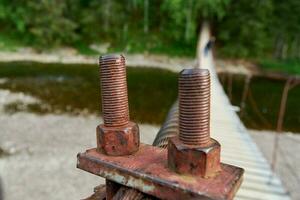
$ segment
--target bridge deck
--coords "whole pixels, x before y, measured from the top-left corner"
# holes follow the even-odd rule
[[[210,51],[207,55],[203,55],[203,48],[209,37],[209,28],[204,27],[201,34],[198,48],[200,52],[198,56],[199,62],[201,67],[210,69],[211,75],[212,92],[211,113],[211,135],[221,143],[222,147],[222,160],[227,163],[239,166],[245,169],[244,181],[235,199],[243,199],[282,200],[291,199],[283,187],[278,177],[272,173],[269,165],[250,136],[246,129],[235,112],[222,88],[214,69],[213,57]]]

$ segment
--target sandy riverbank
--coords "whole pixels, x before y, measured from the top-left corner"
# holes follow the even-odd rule
[[[39,53],[29,48],[25,48],[19,50],[15,52],[0,52],[0,62],[27,61],[33,62],[50,63],[80,64],[98,64],[98,56],[88,56],[79,54],[73,49],[59,49],[55,51],[45,52]],[[156,67],[166,69],[177,72],[181,71],[183,68],[195,66],[196,60],[192,58],[178,57],[171,57],[163,55],[141,54],[125,54],[128,66]],[[217,72],[225,72],[232,73],[245,74],[258,73],[255,65],[245,61],[220,60],[216,60],[216,68]]]

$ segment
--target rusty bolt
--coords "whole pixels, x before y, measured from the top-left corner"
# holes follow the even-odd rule
[[[100,78],[102,102],[102,109],[104,121],[104,124],[97,126],[97,150],[103,152],[108,155],[118,156],[131,154],[137,151],[139,147],[139,128],[137,124],[130,121],[129,114],[128,98],[126,76],[125,57],[122,55],[107,55],[103,56],[100,56],[99,62],[100,70]]]
[[[181,72],[179,78],[179,136],[170,139],[168,146],[168,164],[170,168],[181,174],[188,174],[199,175],[203,177],[212,177],[220,171],[220,144],[215,140],[210,137],[210,75],[208,69],[186,69]]]

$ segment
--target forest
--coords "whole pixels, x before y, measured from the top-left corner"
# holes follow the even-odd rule
[[[296,60],[300,58],[300,0],[294,0],[180,0],[29,0],[0,0],[0,22],[1,26],[0,39],[4,43],[7,39],[21,45],[32,46],[38,49],[47,49],[62,46],[71,46],[83,49],[91,44],[109,43],[111,49],[129,52],[143,52],[158,53],[181,56],[194,56],[199,29],[203,21],[208,21],[211,25],[218,49],[218,55],[223,57],[238,58],[262,58],[291,59]]]

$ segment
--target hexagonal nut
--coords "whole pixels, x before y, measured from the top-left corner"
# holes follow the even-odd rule
[[[97,150],[104,153],[108,155],[115,156],[129,155],[137,151],[139,148],[140,141],[139,136],[139,128],[137,124],[133,122],[129,122],[128,124],[121,127],[108,127],[104,125],[101,125],[97,126],[97,132],[96,130],[97,140]]]
[[[168,147],[168,164],[169,168],[181,174],[199,175],[202,177],[207,178],[212,177],[218,174],[221,169],[220,162],[220,145],[215,139],[211,139],[209,143],[203,147],[192,145],[187,145],[182,142],[178,137],[174,137],[169,140]]]

